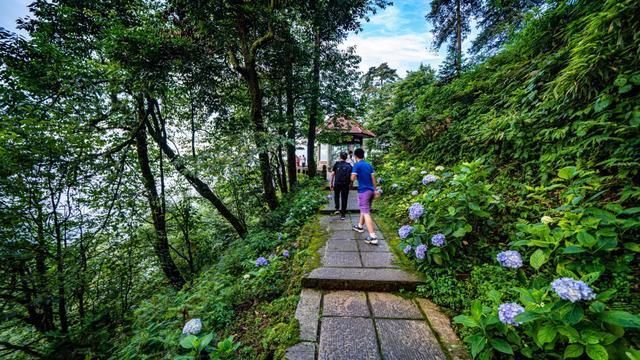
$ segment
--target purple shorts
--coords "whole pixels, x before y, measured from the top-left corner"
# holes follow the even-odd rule
[[[358,193],[358,200],[360,211],[363,214],[370,214],[371,210],[371,206],[374,196],[374,191],[370,190],[366,190],[366,191]]]

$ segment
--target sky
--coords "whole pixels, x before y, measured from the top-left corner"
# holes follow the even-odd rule
[[[425,17],[430,7],[430,0],[396,0],[393,5],[371,16],[369,22],[362,22],[362,31],[350,34],[342,47],[355,46],[356,52],[362,59],[360,70],[365,72],[372,66],[376,66],[384,62],[388,63],[390,67],[397,70],[398,75],[404,77],[406,71],[417,70],[421,64],[430,65],[437,69],[445,57],[445,45],[438,51],[434,51],[431,46],[432,42],[431,26],[426,22]],[[0,26],[15,32],[15,20],[28,14],[27,5],[33,0],[0,0]],[[468,48],[470,41],[466,39],[464,49]],[[470,38],[474,37],[476,31],[472,31]]]

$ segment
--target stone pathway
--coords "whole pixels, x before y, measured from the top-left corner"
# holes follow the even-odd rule
[[[303,279],[303,289],[296,312],[300,327],[300,343],[288,349],[286,358],[290,360],[316,360],[401,359],[405,360],[418,359],[469,359],[466,349],[451,328],[449,319],[438,310],[437,306],[425,299],[405,299],[389,292],[404,289],[414,289],[420,281],[419,277],[399,269],[394,263],[395,258],[384,239],[377,247],[363,242],[364,236],[351,230],[352,222],[357,222],[358,214],[351,214],[344,222],[333,216],[325,216],[320,219],[321,225],[329,230],[331,235],[322,251],[322,266],[314,270]],[[384,238],[380,230],[376,229],[379,239]]]

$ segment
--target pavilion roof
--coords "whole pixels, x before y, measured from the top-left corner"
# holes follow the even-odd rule
[[[321,132],[323,130],[333,130],[338,131],[343,134],[351,135],[357,137],[368,138],[372,138],[376,136],[373,132],[363,127],[359,122],[354,119],[344,116],[331,116],[320,128],[319,126],[318,132]]]

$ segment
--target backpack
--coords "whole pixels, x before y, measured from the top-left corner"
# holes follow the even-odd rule
[[[346,184],[350,183],[350,178],[352,170],[352,169],[351,165],[344,161],[341,161],[336,164],[336,175],[334,180],[336,185],[337,184]]]

